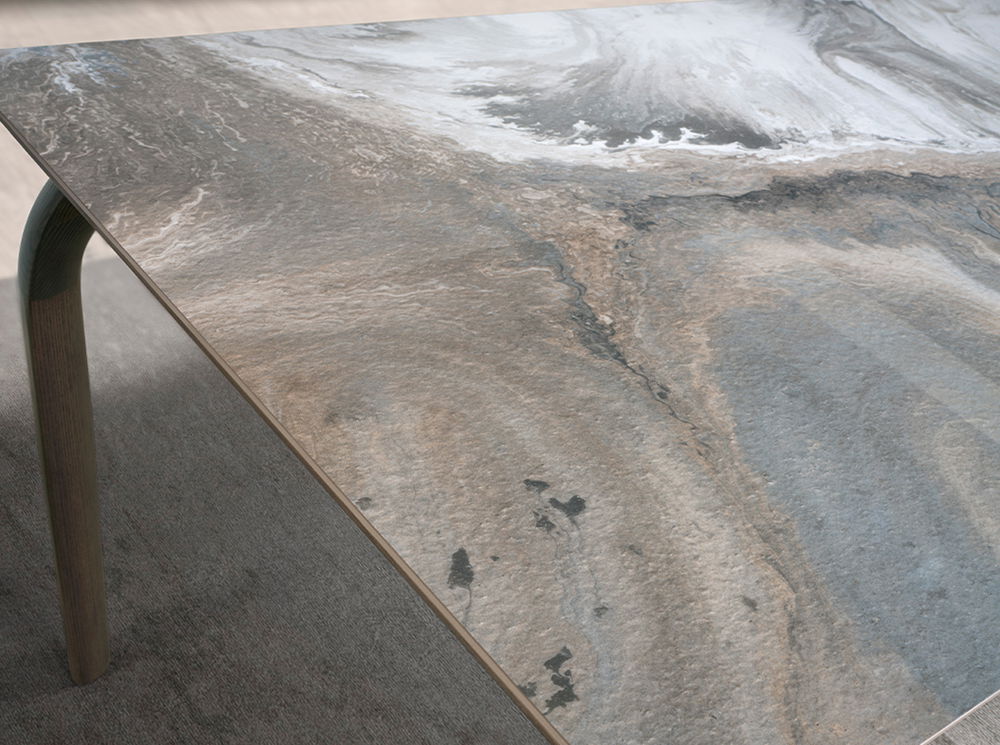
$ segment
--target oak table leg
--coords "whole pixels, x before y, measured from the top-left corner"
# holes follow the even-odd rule
[[[20,247],[19,272],[23,322],[42,469],[50,518],[70,673],[76,684],[88,683],[105,673],[109,659],[107,622],[96,476],[92,413],[80,291],[80,266],[84,250],[94,230],[50,180],[41,191],[28,218]]]

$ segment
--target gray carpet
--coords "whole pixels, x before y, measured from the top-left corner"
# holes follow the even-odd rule
[[[89,687],[73,687],[66,670],[49,538],[38,470],[14,281],[0,280],[0,732],[2,743],[386,743],[540,743],[544,740],[278,439],[175,325],[116,258],[85,265],[84,288],[99,461],[113,654],[110,673]]]
[[[1000,693],[997,693],[969,712],[955,721],[942,731],[928,741],[923,745],[996,745],[1000,738]]]

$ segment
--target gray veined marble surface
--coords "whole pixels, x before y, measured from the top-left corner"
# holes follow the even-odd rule
[[[569,739],[582,745],[917,743],[1000,687],[1000,16],[996,2],[708,2],[653,7],[264,32],[7,51],[1,58],[0,112],[366,514]]]

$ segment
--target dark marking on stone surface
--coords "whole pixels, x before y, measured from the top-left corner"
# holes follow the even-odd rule
[[[557,247],[547,242],[539,242],[539,247],[544,257],[543,262],[555,271],[557,281],[574,291],[574,296],[570,301],[569,319],[576,325],[577,337],[582,346],[596,358],[614,362],[639,379],[656,401],[663,405],[668,416],[687,426],[698,444],[695,448],[700,455],[705,455],[711,448],[694,424],[679,413],[670,399],[670,388],[645,371],[641,366],[629,360],[614,338],[616,332],[613,326],[602,321],[586,299],[587,287],[573,276],[571,267],[567,265]]]
[[[535,518],[535,527],[545,530],[547,532],[551,532],[556,526],[544,513],[537,511],[533,511]]]
[[[641,140],[655,139],[661,142],[679,141],[687,130],[692,143],[710,145],[739,144],[748,149],[777,148],[781,142],[750,124],[731,116],[685,110],[663,102],[649,105],[643,112],[622,108],[606,108],[599,103],[617,98],[609,89],[608,71],[605,67],[584,64],[570,69],[576,85],[570,101],[562,92],[522,85],[466,85],[456,91],[461,95],[485,99],[482,111],[501,120],[506,124],[546,137],[591,143],[599,142],[612,149]],[[579,111],[580,90],[585,91],[598,104],[590,106],[585,115]],[[580,132],[576,125],[583,117],[591,127],[590,131]]]
[[[658,223],[648,213],[644,207],[643,203],[619,206],[619,208],[623,213],[622,222],[638,231],[647,232]]]
[[[540,494],[547,489],[550,488],[550,484],[541,480],[525,479],[523,482],[526,488],[536,494]]]
[[[537,694],[537,682],[529,682],[524,685],[518,684],[519,689],[526,697],[531,698],[535,697]]]
[[[559,689],[556,693],[546,700],[546,715],[557,708],[563,707],[573,701],[579,700],[575,693],[570,671],[566,671],[566,675],[556,674],[552,675],[551,680]]]
[[[742,602],[752,611],[758,611],[758,605],[757,601],[743,594],[741,597]]]
[[[558,672],[564,663],[573,657],[572,652],[566,647],[564,645],[558,653],[544,662],[543,665],[546,669],[552,670],[554,672]]]
[[[555,498],[549,498],[549,504],[562,512],[568,517],[572,518],[583,512],[586,507],[586,500],[577,495],[575,495],[565,503]]]
[[[468,552],[463,548],[460,548],[452,554],[451,561],[451,565],[447,582],[449,587],[460,587],[469,590],[474,577],[474,572],[469,560]]]
[[[977,225],[973,225],[974,229],[994,239],[1000,239],[1000,228],[996,223],[1000,223],[1000,209],[994,205],[990,205],[989,209],[978,209],[976,213],[979,221],[983,227]]]
[[[604,616],[605,614],[609,612],[610,608],[604,605],[593,608],[594,615],[599,618]]]
[[[368,510],[372,505],[374,501],[370,498],[366,497],[362,497],[356,501],[356,505],[359,509],[364,510]]]
[[[631,544],[625,547],[628,551],[638,556],[643,557],[644,555],[643,551],[641,548]]]
[[[493,561],[495,562],[500,560],[500,556],[496,555],[491,555],[489,558]]]
[[[574,656],[565,645],[558,653],[544,662],[544,667],[552,671],[551,681],[559,689],[545,701],[546,708],[544,713],[547,714],[557,708],[565,707],[568,703],[578,700],[572,679],[572,671],[568,669],[562,670],[563,665]]]
[[[880,196],[905,192],[907,200],[916,204],[925,201],[934,201],[951,191],[951,185],[948,178],[913,172],[906,176],[880,171],[844,171],[817,178],[778,177],[773,179],[767,188],[751,191],[732,197],[723,197],[742,210],[759,210],[776,211],[796,206],[823,211],[842,209],[848,202],[848,198],[870,194]]]

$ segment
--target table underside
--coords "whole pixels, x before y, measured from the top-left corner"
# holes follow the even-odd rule
[[[878,4],[709,2],[674,5],[105,43],[8,51],[1,56],[0,110],[7,125],[117,248],[350,499],[572,743],[917,743],[1000,687],[1000,141],[1000,20],[984,1],[948,11]]]

